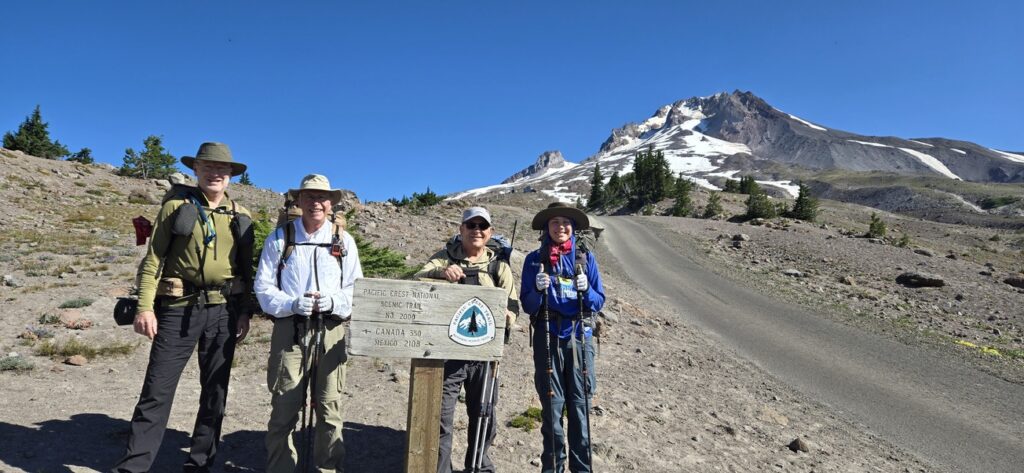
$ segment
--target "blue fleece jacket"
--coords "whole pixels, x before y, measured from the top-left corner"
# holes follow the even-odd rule
[[[550,315],[549,330],[558,334],[561,339],[569,338],[572,332],[572,321],[579,312],[578,299],[573,280],[576,248],[576,239],[574,234],[572,240],[572,251],[561,256],[557,267],[549,269],[550,284],[547,291]],[[522,272],[522,277],[520,299],[523,309],[532,316],[540,314],[543,302],[543,293],[537,291],[535,277],[541,270],[541,264],[550,265],[549,255],[541,255],[539,249],[527,254]],[[590,289],[585,293],[584,306],[586,312],[599,312],[602,308],[605,300],[605,296],[594,253],[587,253],[586,258],[587,263],[586,272]],[[582,324],[577,324],[577,337],[591,337],[591,328],[582,328]],[[558,325],[554,312],[562,314],[561,326]]]

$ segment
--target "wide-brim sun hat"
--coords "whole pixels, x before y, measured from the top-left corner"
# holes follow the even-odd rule
[[[245,164],[234,161],[230,149],[226,144],[215,142],[206,142],[201,144],[195,156],[184,156],[179,160],[188,168],[194,170],[195,161],[205,161],[217,163],[226,163],[231,165],[231,176],[238,176],[245,172],[247,168]]]
[[[311,190],[327,192],[330,194],[332,205],[338,204],[342,198],[342,190],[331,188],[328,178],[325,176],[317,174],[311,174],[304,177],[301,182],[299,188],[288,190],[289,198],[294,201],[298,200],[300,192],[304,190]]]
[[[571,219],[574,224],[574,231],[586,230],[590,226],[588,216],[581,210],[562,202],[553,202],[534,216],[531,226],[533,230],[546,230],[548,221],[554,217],[559,216]]]

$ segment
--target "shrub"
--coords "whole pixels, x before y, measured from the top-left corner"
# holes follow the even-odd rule
[[[788,214],[791,218],[812,222],[816,219],[819,204],[816,198],[812,197],[807,186],[802,183],[799,186],[798,196],[794,204],[793,208]]]
[[[911,240],[908,234],[907,233],[903,233],[900,239],[897,243],[897,246],[902,247],[907,247],[911,244]]]
[[[778,209],[769,199],[766,193],[755,187],[754,193],[750,194],[746,202],[747,208],[746,219],[762,218],[766,219],[773,218],[777,216]]]
[[[77,355],[81,355],[90,359],[101,356],[122,355],[131,354],[138,345],[135,343],[113,341],[102,344],[92,344],[81,340],[77,338],[72,338],[62,342],[57,342],[50,340],[44,340],[36,349],[36,354],[43,356],[60,356],[67,357]]]
[[[35,368],[32,362],[20,356],[6,356],[0,359],[0,371],[14,371],[18,372],[29,371]]]
[[[68,300],[63,303],[58,307],[62,309],[69,308],[80,308],[90,306],[94,301],[93,299],[85,298],[76,298],[74,299]]]
[[[988,197],[983,199],[980,203],[980,207],[987,210],[1011,204],[1016,202],[1020,200],[1020,197],[1006,196],[1000,197]]]
[[[521,414],[517,415],[510,421],[509,425],[514,428],[520,428],[527,432],[529,432],[536,428],[537,423],[541,421],[542,412],[540,408],[534,407],[530,407]]]
[[[42,324],[46,324],[55,325],[60,323],[60,319],[59,315],[47,313],[48,314],[42,314],[38,319],[38,323]]]

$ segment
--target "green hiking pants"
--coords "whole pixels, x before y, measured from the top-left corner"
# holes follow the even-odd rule
[[[268,365],[267,385],[272,395],[272,408],[265,444],[268,452],[267,473],[291,473],[295,471],[300,451],[307,451],[307,446],[296,446],[293,437],[302,407],[309,398],[309,383],[315,383],[314,409],[306,415],[315,417],[315,433],[313,437],[312,462],[319,472],[343,472],[344,448],[342,438],[343,427],[341,398],[345,383],[347,355],[343,324],[329,317],[325,319],[323,349],[315,377],[309,376],[311,359],[303,370],[303,342],[295,334],[303,332],[304,326],[295,324],[309,319],[294,317],[275,319]]]

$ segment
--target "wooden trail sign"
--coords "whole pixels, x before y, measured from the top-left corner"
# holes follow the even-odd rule
[[[441,395],[445,359],[499,361],[502,355],[508,293],[503,289],[441,282],[407,281],[362,278],[355,281],[352,319],[349,330],[349,351],[351,355],[387,358],[411,358],[405,469],[406,473],[436,473],[439,442]]]
[[[350,329],[350,353],[354,355],[387,358],[452,359],[465,360],[498,361],[502,355],[505,317],[508,295],[504,289],[442,282],[408,281],[363,278],[356,281],[354,289],[353,313]]]

